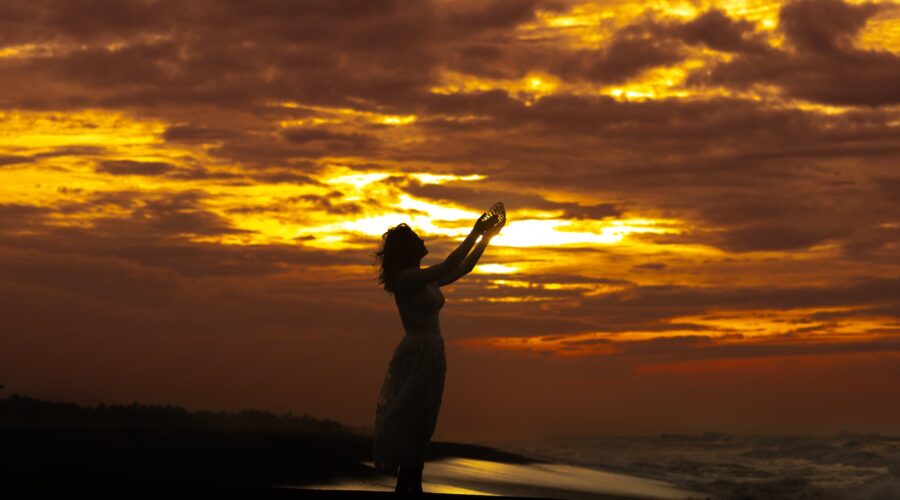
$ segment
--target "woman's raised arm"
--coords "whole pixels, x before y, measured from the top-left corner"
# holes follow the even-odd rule
[[[399,272],[396,279],[396,288],[407,288],[421,286],[431,282],[437,281],[459,268],[466,256],[472,248],[479,236],[485,233],[496,221],[496,216],[488,217],[483,214],[476,222],[472,230],[462,243],[441,262],[423,269],[407,269]]]
[[[444,275],[437,280],[438,286],[442,287],[450,284],[472,271],[492,239],[502,228],[504,223],[489,230],[485,233],[474,249],[463,261],[459,266],[451,272]]]

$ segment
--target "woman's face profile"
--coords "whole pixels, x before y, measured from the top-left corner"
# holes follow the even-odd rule
[[[421,254],[423,257],[428,254],[428,249],[426,248],[424,240],[418,236],[415,232],[413,232],[414,238],[417,242],[417,246],[420,248]]]

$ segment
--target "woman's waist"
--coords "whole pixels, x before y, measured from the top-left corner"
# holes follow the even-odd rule
[[[408,326],[404,325],[404,329],[407,335],[440,335],[441,333],[439,325],[421,326]]]

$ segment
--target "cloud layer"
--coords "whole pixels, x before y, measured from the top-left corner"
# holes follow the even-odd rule
[[[10,390],[90,402],[139,400],[209,407],[302,411],[359,425],[370,425],[377,388],[401,329],[391,299],[376,287],[371,256],[386,227],[406,220],[426,238],[433,260],[448,253],[486,206],[503,199],[511,219],[476,273],[447,289],[443,321],[451,370],[438,438],[547,434],[564,427],[580,434],[709,430],[802,432],[857,428],[899,432],[898,385],[885,383],[900,370],[900,237],[900,122],[900,45],[897,4],[811,0],[733,4],[662,2],[651,8],[621,1],[136,1],[0,2],[0,118],[5,133],[0,137],[0,377]],[[751,402],[761,410],[758,427],[738,417]],[[834,409],[852,399],[855,411]]]

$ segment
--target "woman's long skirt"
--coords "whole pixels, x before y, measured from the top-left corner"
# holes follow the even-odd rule
[[[373,447],[373,457],[376,468],[397,475],[399,465],[411,465],[424,463],[425,448],[433,434],[441,404],[445,380],[446,362],[443,336],[439,334],[407,334],[396,347],[380,390],[375,419]]]

